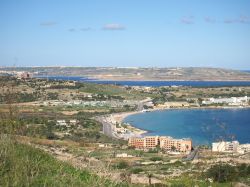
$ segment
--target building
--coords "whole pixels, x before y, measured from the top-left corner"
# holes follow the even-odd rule
[[[239,97],[223,98],[211,98],[208,100],[201,101],[203,102],[201,103],[205,105],[214,104],[222,104],[237,105],[246,105],[248,102],[249,98],[246,96],[244,97]]]
[[[115,127],[115,131],[118,133],[126,133],[127,131],[127,129],[121,126],[117,127]]]
[[[72,120],[69,120],[70,125],[76,125],[78,122],[78,120],[74,119],[70,119]]]
[[[16,76],[18,77],[16,78],[23,79],[28,79],[32,78],[32,74],[28,72],[18,72]]]
[[[219,141],[221,142],[216,142],[212,143],[212,151],[215,152],[237,152],[239,146],[239,142],[237,141],[228,142],[224,141]]]
[[[172,139],[174,138],[167,136],[169,137],[162,136],[164,137],[160,137],[160,148],[168,151],[172,151],[185,152],[191,151],[192,147],[192,140],[190,139]]]
[[[119,153],[121,154],[116,154],[116,157],[119,158],[132,158],[134,156],[130,155],[126,154],[128,153]]]
[[[134,137],[130,138],[129,138],[128,142],[128,146],[134,147],[138,149],[142,149],[146,148],[144,145],[144,138]]]
[[[250,151],[250,144],[240,144],[237,149],[237,152],[242,154],[249,153]]]
[[[192,150],[192,140],[190,139],[175,139],[171,137],[167,136],[145,136],[147,137],[138,138],[140,137],[135,137],[129,138],[128,145],[132,147],[134,147],[138,149],[153,149],[157,147],[158,146],[162,149],[168,151],[188,152]]]
[[[234,141],[230,142],[220,141],[222,142],[218,142],[212,143],[212,151],[215,152],[233,152],[243,154],[250,152],[250,144],[239,144],[239,142],[238,141]]]
[[[56,123],[57,126],[61,126],[70,127],[72,125],[76,126],[74,125],[76,125],[78,121],[75,119],[73,119],[68,121],[64,120],[57,120]]]
[[[61,126],[67,126],[67,124],[65,120],[57,120],[56,125]]]
[[[148,136],[144,137],[144,147],[148,149],[152,149],[157,147],[158,144],[159,146],[159,137],[157,136]]]

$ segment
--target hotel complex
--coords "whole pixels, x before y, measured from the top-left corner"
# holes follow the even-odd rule
[[[246,97],[239,97],[223,98],[211,98],[207,100],[202,101],[202,104],[206,105],[213,104],[221,104],[236,105],[248,105],[249,97],[245,96]]]
[[[229,152],[233,153],[234,151],[234,153],[238,152],[238,153],[242,154],[250,152],[250,144],[241,144],[237,141],[231,141],[233,142],[225,141],[219,141],[221,142],[216,142],[212,143],[212,151],[215,152]]]
[[[171,137],[167,136],[147,136],[145,137],[140,138],[138,137],[133,137],[129,138],[128,145],[135,148],[140,149],[153,149],[159,146],[162,149],[168,151],[188,152],[192,150],[192,140],[190,139],[175,139]]]

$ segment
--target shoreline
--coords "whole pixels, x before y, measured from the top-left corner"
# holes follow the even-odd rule
[[[149,109],[145,111],[147,112],[151,112],[165,110],[178,109],[176,110],[193,109],[243,109],[250,108],[250,106],[244,106],[240,107],[238,106],[228,107],[224,107],[218,106],[220,107],[214,106],[203,106],[201,107],[171,107],[173,108],[165,107],[164,109],[164,107]],[[125,118],[131,115],[137,114],[140,113],[145,113],[142,111],[131,111],[133,112],[116,113],[112,114],[117,121],[121,123]]]
[[[128,112],[116,113],[109,115],[109,120],[114,123],[113,124],[117,123],[119,124],[128,131],[128,134],[125,135],[128,135],[124,137],[128,138],[134,136],[142,136],[142,135],[147,133],[148,131],[141,129],[138,128],[133,126],[132,124],[128,123],[123,123],[123,120],[127,117],[131,115],[142,113],[142,111],[132,111]]]
[[[55,78],[60,77],[60,78],[64,77],[68,78],[69,77],[76,78],[80,78],[82,79],[77,81],[81,81],[82,80],[90,82],[95,81],[113,81],[111,82],[119,81],[123,82],[127,81],[132,82],[169,82],[173,81],[180,82],[250,82],[250,80],[248,79],[213,79],[188,79],[190,80],[184,79],[134,79],[136,78],[131,79],[127,78],[128,79],[112,79],[98,78],[89,76],[87,77],[83,77],[80,75],[49,75],[51,76],[44,75],[41,75],[37,76],[33,76],[33,78]]]
[[[125,136],[126,138],[127,139],[131,137],[140,137],[148,133],[148,131],[143,129],[138,128],[129,123],[123,123],[123,120],[127,117],[131,115],[142,113],[144,113],[144,111],[130,111],[132,112],[115,113],[111,114],[108,116],[107,117],[111,122],[110,126],[111,125],[115,124],[113,123],[125,124],[127,129],[128,130],[130,131],[129,134],[125,134],[128,136]],[[147,112],[151,112],[165,110],[180,110],[191,109],[189,110],[198,109],[196,110],[203,109],[219,109],[217,110],[224,109],[245,109],[250,108],[250,106],[235,106],[231,107],[211,106],[203,106],[201,107],[177,107],[173,108],[165,107],[155,108],[147,110],[145,111]],[[120,138],[117,136],[114,136],[115,138]],[[124,137],[120,137],[121,138],[125,138]]]

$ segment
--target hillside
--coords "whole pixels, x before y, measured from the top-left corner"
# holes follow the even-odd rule
[[[59,161],[43,151],[28,145],[17,143],[5,137],[0,137],[0,179],[0,186],[83,186],[87,187],[100,186],[129,186],[124,184],[111,182],[110,180],[98,177],[84,170],[77,169],[69,164]]]
[[[35,76],[79,76],[88,78],[92,79],[107,80],[129,80],[133,81],[140,80],[157,80],[161,81],[168,80],[191,80],[214,81],[250,81],[250,73],[241,71],[227,69],[213,68],[201,68],[196,67],[180,68],[134,68],[126,67],[122,68],[114,67],[20,67],[12,68],[10,67],[0,68],[3,74],[6,70],[7,72],[14,71],[28,71],[34,73]]]

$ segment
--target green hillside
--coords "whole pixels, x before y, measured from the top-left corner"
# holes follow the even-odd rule
[[[24,145],[10,140],[10,139],[5,137],[0,139],[0,186],[37,186],[82,186],[86,187],[103,186],[127,186],[126,184],[114,183],[107,179],[103,179],[84,170],[76,169],[68,164],[57,160],[48,154],[43,151],[28,145]]]

